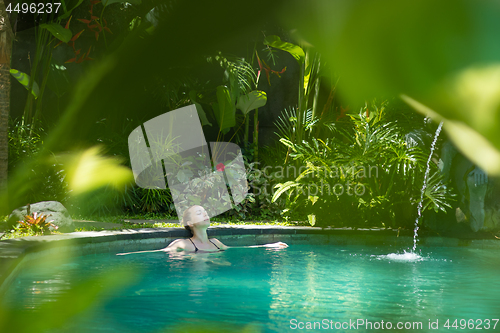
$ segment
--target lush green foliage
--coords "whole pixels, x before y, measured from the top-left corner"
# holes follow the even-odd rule
[[[30,230],[25,230],[13,229],[9,231],[3,234],[3,235],[0,239],[3,240],[19,238],[32,236],[36,236],[35,232],[34,232]]]
[[[34,212],[25,216],[22,221],[18,221],[18,225],[13,228],[15,229],[9,230],[0,238],[2,239],[10,239],[31,236],[37,236],[49,234],[51,233],[50,227],[57,231],[58,227],[52,223],[54,221],[46,221],[51,216],[42,214]],[[6,220],[7,216],[3,219]]]
[[[498,7],[494,2],[444,1],[418,1],[410,2],[391,0],[360,2],[347,6],[345,1],[284,2],[205,2],[171,1],[164,5],[144,0],[142,5],[107,2],[105,16],[113,27],[113,36],[103,30],[99,41],[88,28],[73,45],[52,46],[59,40],[49,29],[40,28],[35,36],[37,51],[24,55],[24,71],[30,74],[29,91],[38,83],[41,95],[36,99],[29,92],[23,107],[27,122],[38,119],[52,119],[58,121],[45,145],[47,150],[55,152],[97,143],[126,144],[127,133],[117,129],[117,121],[139,111],[146,119],[193,102],[199,102],[213,126],[218,125],[211,104],[218,103],[216,91],[218,86],[225,85],[231,93],[231,83],[214,76],[193,80],[184,73],[196,60],[193,55],[214,55],[213,46],[248,38],[247,32],[255,28],[260,32],[264,22],[276,17],[298,32],[305,41],[315,45],[321,54],[322,66],[327,62],[340,74],[343,96],[351,106],[369,96],[394,96],[404,93],[416,99],[404,98],[417,109],[441,119],[426,104],[447,118],[445,128],[455,142],[484,170],[500,174],[498,152],[500,146],[498,45],[495,26],[499,26]],[[311,80],[311,97],[306,99],[302,81],[298,115],[284,115],[285,128],[301,131],[282,136],[281,148],[268,150],[250,172],[249,180],[257,189],[254,202],[247,201],[238,213],[246,216],[289,209],[286,213],[320,225],[331,223],[345,225],[363,224],[367,221],[389,225],[411,221],[422,182],[424,161],[429,152],[425,129],[419,132],[403,128],[389,113],[379,117],[371,112],[340,118],[338,122],[326,122],[321,115],[315,115],[314,103],[319,81]],[[110,290],[132,284],[140,272],[112,272],[71,287],[58,300],[42,304],[37,311],[0,308],[0,331],[33,332],[57,329],[95,303],[99,294],[111,294]],[[8,205],[65,197],[68,192],[62,184],[63,175],[56,170],[49,178],[42,168],[52,153],[30,156],[40,137],[15,133],[16,127],[11,127],[10,156],[11,175],[9,194],[5,193],[1,200],[4,213],[10,213]],[[113,201],[131,212],[166,210],[170,197],[159,198],[156,190],[145,193],[132,187],[120,193],[110,188],[102,197],[90,194],[81,203],[89,208],[102,207],[102,214],[107,210],[109,193]],[[66,12],[56,16],[61,28],[73,14],[70,30],[73,39],[84,27],[76,20],[89,18],[89,3],[80,0],[65,4]],[[425,196],[427,209],[444,208],[450,197],[433,165],[432,170]],[[307,195],[299,192],[318,182],[331,185],[365,185],[366,195]],[[260,172],[265,166],[291,166],[304,167],[298,176],[289,177]],[[104,143],[91,137],[102,118],[108,121],[105,131],[109,136],[120,134]],[[262,191],[263,185],[279,183],[284,191],[275,203],[270,203],[271,196]],[[249,124],[236,112],[235,124],[223,139],[240,139],[240,124]],[[153,25],[147,15],[154,6],[160,11],[163,25]],[[334,167],[359,167],[333,178],[323,172],[326,168],[335,172]],[[377,177],[362,176],[362,167],[379,166]],[[309,131],[306,127],[309,108],[312,122],[318,117],[322,120]],[[101,29],[104,7],[97,3],[94,8],[99,20]],[[276,47],[291,47],[275,38],[267,42]],[[64,61],[71,60],[64,51],[74,52],[75,61],[63,66]],[[126,148],[117,153],[110,148],[110,155],[128,156]],[[300,76],[302,80],[307,72],[305,64]],[[293,160],[283,164],[288,152]],[[159,103],[151,103],[152,96],[158,96]],[[82,182],[92,182],[92,177],[86,177]],[[137,119],[137,127],[145,119]],[[22,33],[15,36],[22,42]],[[90,55],[95,61],[84,60]],[[249,142],[247,133],[243,145]],[[200,69],[198,75],[208,72]]]
[[[31,125],[51,108],[60,112],[68,105],[68,120],[79,112],[98,113],[97,117],[89,117],[92,129],[85,144],[99,142],[105,145],[110,155],[127,157],[126,135],[146,119],[137,119],[127,124],[122,108],[124,104],[112,94],[119,90],[121,96],[134,96],[142,110],[153,110],[158,114],[195,102],[207,132],[215,129],[218,140],[237,142],[255,157],[259,148],[257,144],[251,145],[248,139],[249,107],[260,74],[284,73],[271,70],[263,60],[257,74],[254,56],[260,61],[256,46],[248,48],[249,40],[243,40],[247,47],[247,58],[230,56],[226,46],[223,53],[213,48],[203,48],[205,40],[190,41],[179,31],[180,36],[154,33],[166,29],[150,18],[152,3],[128,5],[95,3],[90,9],[100,17],[91,19],[101,28],[96,38],[86,22],[90,6],[87,2],[77,1],[74,6],[67,6],[51,27],[40,28],[35,37],[37,49],[31,71],[32,87],[38,81],[41,96],[35,101],[30,95],[25,107],[25,115]],[[298,38],[301,47],[271,34],[262,41],[270,51],[288,52],[297,62],[299,71],[297,107],[281,117],[279,132],[283,142],[260,155],[261,159],[248,159],[254,163],[249,170],[249,181],[255,188],[255,194],[228,214],[241,217],[258,216],[269,219],[285,209],[299,213],[294,207],[286,207],[285,194],[272,204],[270,191],[262,191],[266,183],[268,188],[279,182],[300,191],[314,172],[318,181],[328,181],[317,175],[333,159],[338,167],[365,167],[378,162],[380,176],[378,180],[347,173],[341,180],[354,186],[363,185],[373,197],[354,198],[352,205],[376,212],[385,210],[385,202],[396,210],[398,193],[406,193],[412,205],[416,197],[413,191],[405,192],[410,188],[418,188],[422,175],[421,165],[427,153],[423,147],[429,143],[419,141],[421,134],[403,130],[387,115],[378,121],[392,125],[381,126],[370,119],[366,127],[361,119],[326,119],[333,114],[329,95],[326,101],[319,96],[320,89],[333,93],[334,87],[324,87],[323,80],[325,63],[337,70],[342,62],[353,68],[353,61],[338,54],[331,56],[329,44],[325,45],[322,33],[302,27],[306,40]],[[113,214],[123,209],[129,213],[144,212],[172,213],[172,198],[168,191],[155,189],[145,190],[128,183],[124,190],[119,191],[110,186],[82,196],[76,206],[85,201],[87,213],[100,215]],[[64,201],[69,191],[64,186],[62,168],[51,162],[52,176],[39,164],[29,169],[33,176],[26,182],[30,188],[29,201],[53,199]],[[427,191],[425,207],[442,209],[447,201],[443,184],[433,170]],[[304,167],[305,176],[283,177],[258,171],[268,165]],[[33,140],[40,140],[30,128],[28,139],[11,144],[13,155],[26,155],[24,147],[33,147]],[[176,16],[170,12],[182,3],[156,7],[158,19],[164,23],[176,22]],[[92,72],[82,85],[73,104],[65,99],[71,92],[68,88],[83,77],[78,73],[87,71]],[[52,47],[58,41],[65,42],[55,50],[82,51],[67,65],[61,66],[66,59],[58,58]],[[104,70],[106,54],[119,50],[114,56],[140,60],[131,62],[109,63],[110,74]],[[362,81],[343,74],[341,84],[348,82],[347,87],[361,86],[365,92],[368,86]],[[343,36],[340,40],[332,40],[332,44],[349,46],[358,39]],[[313,195],[305,201],[312,207],[318,205],[322,199]],[[113,35],[109,34],[103,18],[114,21]],[[356,8],[346,24],[356,22],[355,15],[365,15]],[[90,37],[86,42],[78,36],[82,26]],[[112,116],[115,109],[126,121],[118,122]],[[118,68],[131,70],[125,81]],[[187,45],[194,47],[171,50],[171,45]],[[317,49],[311,48],[307,42],[316,38]],[[152,107],[144,101],[143,96],[156,101]],[[356,29],[346,29],[341,34],[356,34]],[[146,57],[134,51],[144,46]],[[375,69],[360,61],[368,73]],[[86,50],[90,47],[94,61],[90,61]],[[190,49],[195,56],[183,54],[183,49]],[[60,127],[76,128],[69,121]],[[305,10],[304,17],[310,19],[315,16]],[[20,160],[13,156],[11,165],[17,165]],[[399,5],[405,15],[409,15],[406,6]],[[71,33],[71,40],[57,33]],[[160,58],[155,58],[153,49],[158,49]],[[366,57],[362,51],[353,58]],[[239,100],[247,95],[248,104]],[[399,133],[395,141],[390,133]],[[330,12],[327,8],[316,15]],[[120,82],[128,82],[127,87],[122,87]],[[95,70],[91,71],[92,63],[97,64]],[[58,141],[63,142],[65,137],[58,136]],[[375,49],[373,53],[380,54],[381,49]],[[48,180],[39,183],[34,178]],[[387,76],[382,84],[387,87]],[[258,127],[258,118],[253,122]],[[69,23],[72,14],[75,18]]]
[[[281,122],[281,143],[291,150],[290,155],[298,166],[298,176],[285,179],[275,186],[274,201],[286,194],[289,215],[305,218],[318,225],[344,225],[353,226],[380,225],[388,227],[410,226],[416,211],[415,205],[420,198],[420,191],[422,187],[429,147],[424,145],[418,146],[408,139],[418,135],[408,129],[406,133],[397,121],[388,121],[386,113],[386,102],[381,105],[366,106],[357,114],[349,115],[349,120],[325,124],[332,134],[326,139],[311,137],[301,143],[294,143],[288,138],[287,134],[295,123],[293,119]],[[424,207],[428,209],[443,210],[450,206],[451,194],[444,184],[436,165],[431,162],[431,171],[425,196]],[[309,124],[306,117],[305,127]]]
[[[54,200],[65,202],[68,197],[68,192],[67,185],[64,181],[64,175],[61,164],[54,159],[48,158],[44,160],[37,159],[37,155],[41,151],[46,133],[39,120],[33,124],[24,123],[24,117],[17,121],[10,119],[8,136],[9,140],[9,157],[8,161],[9,165],[9,172],[13,172],[17,168],[19,168],[29,161],[33,163],[32,167],[25,174],[25,180],[29,185],[27,193],[24,199],[30,203],[41,201]]]
[[[401,95],[406,102],[420,112],[431,117],[437,122],[444,121],[444,128],[453,142],[465,156],[490,175],[500,176],[500,112],[498,95],[500,91],[498,82],[500,54],[495,35],[490,31],[497,31],[500,26],[498,19],[499,9],[496,2],[475,3],[467,0],[434,2],[427,0],[415,2],[403,2],[395,0],[384,0],[375,2],[362,2],[348,7],[344,1],[317,1],[305,4],[297,2],[289,12],[285,21],[299,31],[301,37],[314,44],[325,60],[334,65],[342,81],[342,90],[346,100],[351,105],[372,97]],[[471,50],[469,45],[474,45],[478,40],[482,41]],[[428,17],[425,21],[420,20],[421,15]]]

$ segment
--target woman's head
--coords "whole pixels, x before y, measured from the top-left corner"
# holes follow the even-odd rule
[[[203,207],[198,205],[195,205],[190,207],[184,211],[182,219],[182,223],[187,230],[191,232],[193,227],[203,226],[207,228],[210,224],[210,220],[208,215],[206,211]]]

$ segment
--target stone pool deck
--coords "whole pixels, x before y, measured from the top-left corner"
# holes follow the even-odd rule
[[[179,220],[157,219],[153,220],[137,219],[124,219],[122,223],[117,223],[101,222],[85,220],[73,220],[74,229],[90,228],[106,230],[107,229],[112,229],[123,228],[124,223],[134,224],[138,225],[143,224],[166,223],[179,224]]]
[[[173,239],[189,237],[188,232],[182,228],[149,228],[147,229],[132,229],[76,232],[65,234],[27,237],[0,241],[0,295],[9,283],[16,275],[16,271],[25,264],[41,257],[57,254],[67,256],[78,256],[102,253],[115,253],[159,249],[166,247]],[[280,241],[293,245],[302,244],[365,245],[374,246],[379,245],[409,248],[413,245],[413,231],[408,230],[404,231],[385,229],[371,229],[327,228],[288,226],[251,225],[223,225],[211,227],[207,230],[210,237],[216,237],[229,246],[262,244]],[[500,241],[492,235],[478,235],[470,234],[460,238],[432,236],[425,234],[419,237],[419,245],[426,246],[444,246],[449,247],[460,246],[476,248],[488,248],[500,250]]]

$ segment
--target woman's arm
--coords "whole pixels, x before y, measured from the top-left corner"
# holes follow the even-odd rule
[[[115,255],[126,255],[130,254],[145,253],[158,252],[162,251],[164,252],[168,252],[167,248],[163,249],[157,250],[144,251],[141,251],[125,253],[119,253]]]
[[[177,239],[172,242],[165,248],[157,250],[143,251],[132,252],[126,253],[119,253],[116,255],[124,255],[142,253],[161,252],[161,251],[166,252],[171,252],[180,251],[184,250],[185,246],[184,241],[186,240],[181,239]]]
[[[289,246],[286,243],[282,242],[275,242],[277,243],[273,243],[260,245],[247,246],[247,247],[252,248],[264,247],[269,248],[285,248]]]
[[[289,246],[286,243],[280,242],[273,243],[260,245],[244,246],[227,246],[222,243],[222,242],[215,238],[211,240],[214,241],[217,246],[222,249],[225,250],[229,248],[257,248],[261,247],[272,248],[285,248]]]

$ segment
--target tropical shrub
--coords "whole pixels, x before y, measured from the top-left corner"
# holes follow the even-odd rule
[[[23,167],[27,161],[37,160],[36,166],[26,170],[26,179],[29,184],[29,191],[27,194],[26,201],[31,202],[54,200],[62,202],[66,201],[68,197],[68,192],[67,185],[64,181],[64,175],[61,165],[54,159],[39,160],[35,157],[40,151],[44,141],[45,135],[45,131],[40,121],[37,121],[32,124],[25,123],[23,118],[16,120],[10,118],[8,135],[9,143],[8,151],[9,155],[8,159],[9,173],[12,173],[14,169]]]
[[[234,211],[237,216],[242,219],[273,220],[281,218],[281,213],[285,207],[285,200],[279,200],[279,202],[272,203],[271,200],[272,196],[270,195],[272,186],[275,182],[272,175],[262,170],[259,162],[248,163],[245,159],[245,165],[248,182],[250,188],[250,192],[242,203],[234,207]]]
[[[386,104],[364,106],[358,114],[351,114],[346,121],[324,124],[329,128],[330,136],[323,139],[311,136],[300,143],[295,143],[289,140],[282,129],[280,142],[289,149],[290,155],[299,168],[299,175],[293,179],[285,179],[275,186],[274,201],[285,195],[289,209],[287,213],[320,225],[340,225],[359,226],[378,225],[389,227],[410,226],[416,213],[415,204],[419,201],[430,148],[407,141],[410,130],[404,131],[396,121],[388,122],[386,115]],[[436,164],[431,163],[427,189],[424,194],[424,209],[445,210],[453,196],[445,186]]]
[[[53,221],[47,221],[47,219],[50,215],[41,214],[37,212],[32,212],[34,213],[29,214],[24,217],[23,221],[18,221],[19,225],[15,228],[24,233],[32,233],[36,235],[41,235],[45,234],[50,233],[49,227],[53,227],[54,229],[58,229],[57,225],[52,224]]]

